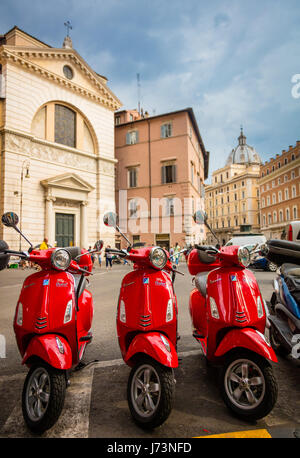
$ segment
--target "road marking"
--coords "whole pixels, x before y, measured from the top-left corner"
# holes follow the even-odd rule
[[[82,370],[73,374],[71,378],[71,383],[66,392],[66,397],[63,411],[57,423],[48,431],[43,434],[43,437],[84,438],[88,438],[89,426],[89,417],[94,371],[96,369],[125,365],[123,359],[114,359],[116,360],[99,361],[92,363]],[[34,437],[26,427],[23,420],[22,410],[20,401],[18,399],[18,404],[13,410],[0,431],[0,437]],[[26,373],[20,373],[12,376],[0,376],[0,382],[4,382],[8,379],[25,379]],[[178,357],[186,357],[198,354],[202,354],[200,350],[192,350],[179,353]]]
[[[196,438],[270,438],[272,437],[266,429],[258,429],[256,430],[242,431],[226,433],[219,434],[213,435],[199,436]]]

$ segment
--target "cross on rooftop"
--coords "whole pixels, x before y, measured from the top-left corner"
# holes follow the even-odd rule
[[[67,30],[67,35],[69,38],[69,30],[73,28],[72,27],[70,22],[69,20],[65,22],[64,25],[66,26]]]

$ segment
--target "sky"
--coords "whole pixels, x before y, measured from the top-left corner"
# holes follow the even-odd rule
[[[109,87],[123,103],[122,109],[137,109],[139,99],[143,109],[152,116],[191,107],[194,111],[206,150],[210,152],[209,174],[224,165],[228,156],[237,143],[241,125],[247,138],[247,143],[255,148],[264,162],[300,140],[300,74],[300,0],[184,0],[71,0],[54,0],[46,3],[41,0],[0,0],[0,35],[16,26],[53,47],[61,47],[66,33],[65,21],[70,21],[72,27],[70,31],[73,47],[96,72],[107,77]],[[138,89],[137,74],[139,74],[140,84]]]

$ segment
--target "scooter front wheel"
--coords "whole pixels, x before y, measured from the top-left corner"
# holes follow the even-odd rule
[[[173,370],[160,364],[151,358],[143,357],[131,371],[128,382],[127,391],[128,402],[130,411],[135,422],[144,429],[152,429],[162,424],[169,416],[173,406],[175,391],[175,382]]]
[[[64,403],[66,387],[66,380],[64,371],[58,370],[48,365],[42,363],[32,366],[26,377],[24,384],[22,396],[22,408],[24,419],[30,430],[36,433],[42,433],[52,427],[58,419],[61,413]]]
[[[228,408],[241,418],[251,421],[257,420],[266,416],[273,408],[276,402],[278,390],[276,381],[274,377],[272,368],[268,361],[254,353],[243,350],[239,352],[235,352],[228,357],[221,371],[220,384],[221,393],[224,401]]]

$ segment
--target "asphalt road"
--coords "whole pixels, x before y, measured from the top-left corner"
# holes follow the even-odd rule
[[[122,361],[115,328],[116,307],[121,279],[132,267],[115,264],[111,272],[96,266],[88,288],[93,292],[95,307],[93,325],[94,338],[86,353],[85,360],[98,360],[98,362],[75,374],[71,380],[71,385],[67,391],[65,407],[57,424],[42,436],[47,437],[149,438],[189,438],[217,434],[247,432],[254,437],[259,433],[263,437],[294,437],[300,434],[300,387],[299,364],[293,360],[280,358],[278,364],[274,365],[274,370],[279,386],[279,394],[277,403],[273,410],[266,418],[251,424],[236,418],[227,410],[220,396],[216,382],[215,370],[207,367],[198,344],[191,335],[191,325],[188,308],[189,293],[192,287],[191,277],[183,263],[180,268],[186,276],[177,275],[175,285],[179,308],[179,332],[181,336],[178,347],[181,359],[179,367],[175,372],[177,382],[175,404],[172,413],[165,424],[153,431],[147,433],[140,429],[132,422],[126,399],[126,386],[130,369]],[[8,270],[0,272],[0,335],[4,335],[6,344],[5,357],[0,358],[0,437],[31,437],[31,433],[24,426],[21,410],[21,392],[27,369],[21,366],[19,353],[16,346],[12,324],[15,308],[23,280],[31,271]],[[264,298],[269,301],[272,291],[272,280],[275,274],[268,272],[255,272]]]

